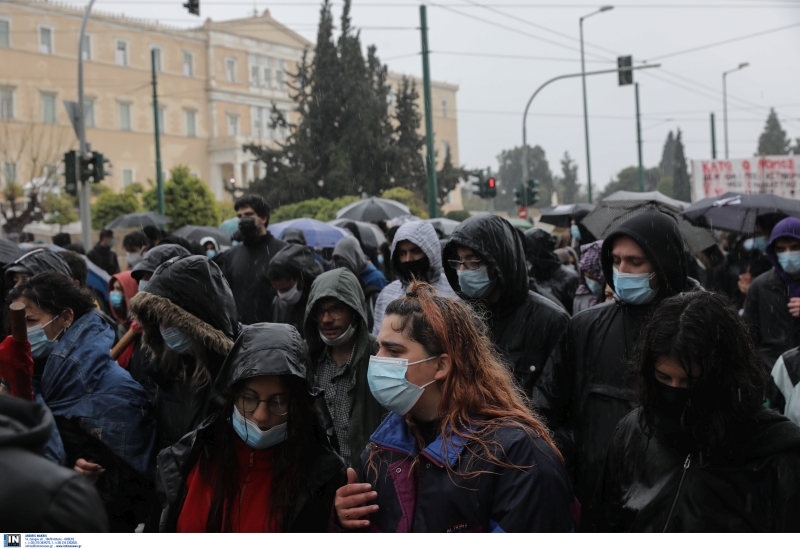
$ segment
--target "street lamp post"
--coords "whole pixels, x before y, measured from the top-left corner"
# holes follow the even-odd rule
[[[727,107],[727,89],[726,80],[727,74],[741,70],[749,66],[748,62],[738,64],[740,65],[736,68],[723,72],[723,99],[724,121],[724,129],[725,151],[725,159],[729,159],[728,130]]]
[[[581,59],[581,67],[583,94],[584,125],[585,131],[586,156],[587,160],[587,180],[588,200],[591,205],[592,202],[592,187],[590,157],[589,132],[588,125],[588,111],[587,104],[584,51],[583,26],[583,20],[599,13],[613,9],[612,5],[607,5],[579,19]]]

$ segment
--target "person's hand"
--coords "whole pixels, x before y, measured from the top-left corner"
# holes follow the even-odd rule
[[[100,475],[106,471],[98,464],[93,463],[79,457],[74,466],[74,470],[79,473],[87,477],[92,483],[96,483]]]
[[[738,286],[740,293],[746,295],[752,282],[754,279],[752,275],[748,272],[739,275]]]
[[[800,317],[800,298],[791,298],[789,301],[788,308],[791,315],[795,317]]]
[[[357,483],[357,477],[353,468],[347,468],[347,484],[337,490],[335,497],[334,504],[338,519],[343,528],[350,529],[355,529],[369,527],[370,522],[362,518],[378,510],[378,505],[364,505],[377,497],[377,492],[372,491],[372,485],[365,483]]]

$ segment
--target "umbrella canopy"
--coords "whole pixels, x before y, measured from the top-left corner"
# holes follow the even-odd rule
[[[437,229],[441,231],[445,238],[449,238],[460,224],[461,222],[447,218],[433,218],[428,221]]]
[[[362,221],[370,221],[387,220],[404,215],[410,214],[410,209],[405,205],[399,202],[392,200],[373,197],[355,202],[340,209],[336,214],[337,219],[344,218]]]
[[[418,221],[422,219],[412,214],[406,214],[390,219],[387,223],[390,227],[399,226],[408,222]]]
[[[670,198],[658,192],[646,193],[635,193],[624,191],[619,191],[606,198],[590,213],[582,221],[583,226],[598,239],[602,239],[624,221],[643,211],[654,208],[674,218],[684,239],[686,247],[693,255],[717,244],[714,234],[708,229],[694,226],[681,215],[684,203]],[[612,199],[617,195],[625,192],[622,199]]]
[[[593,210],[594,206],[590,204],[580,203],[575,204],[567,204],[543,208],[540,210],[541,214],[540,221],[546,223],[562,228],[569,228],[571,224],[572,219],[580,220]]]
[[[233,218],[227,219],[220,224],[219,229],[228,234],[232,235],[238,230],[238,226],[239,220],[237,216]]]
[[[136,212],[119,216],[106,225],[104,229],[125,228],[151,226],[157,226],[170,223],[171,219],[154,212]]]
[[[683,211],[683,216],[695,225],[742,234],[754,234],[756,230],[756,221],[759,216],[773,214],[781,214],[786,216],[800,218],[800,200],[785,198],[771,194],[744,194],[729,192],[720,196],[707,198],[696,202]]]
[[[532,228],[534,225],[526,220],[511,217],[506,219],[511,225],[517,228],[525,230]]]
[[[355,223],[359,231],[360,236],[365,246],[371,248],[377,249],[386,239],[381,229],[375,225],[370,223],[355,221],[351,219],[343,218],[328,222],[327,224],[342,228],[346,223]]]
[[[269,226],[270,231],[276,238],[282,238],[287,229],[295,229],[302,230],[306,239],[306,244],[311,247],[320,248],[334,248],[337,242],[345,236],[350,235],[348,231],[339,227],[315,219],[307,218],[301,218],[280,222]]]
[[[12,263],[17,259],[23,255],[23,253],[15,243],[5,239],[0,239],[0,266],[5,266]]]
[[[218,246],[231,246],[231,238],[229,234],[216,227],[186,225],[173,232],[174,235],[184,238],[189,241],[199,243],[202,238],[206,237],[210,237],[214,238]]]

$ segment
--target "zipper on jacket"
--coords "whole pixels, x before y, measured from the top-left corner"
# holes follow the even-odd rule
[[[690,466],[691,462],[691,454],[688,454],[684,464],[683,469],[677,491],[674,498],[671,508],[662,533],[666,533],[669,524],[674,512],[681,490],[684,479],[687,471]]]

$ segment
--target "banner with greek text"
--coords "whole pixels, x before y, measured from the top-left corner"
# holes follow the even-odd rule
[[[750,194],[768,193],[788,198],[799,199],[798,188],[799,182],[797,169],[800,156],[764,156],[755,158],[722,160],[696,160],[692,162],[692,201],[721,195],[727,192]]]

